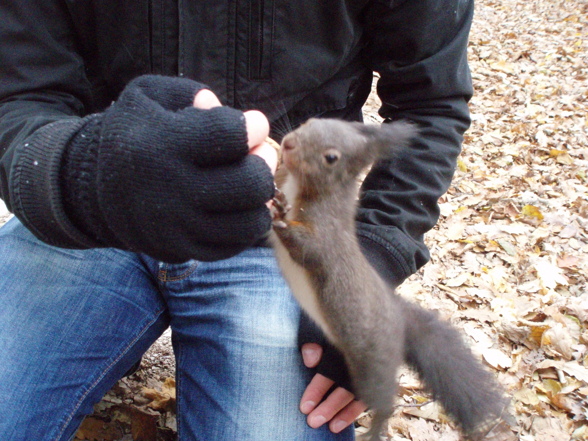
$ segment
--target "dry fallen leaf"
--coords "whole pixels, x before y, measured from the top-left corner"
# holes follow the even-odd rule
[[[512,365],[512,361],[511,357],[507,355],[499,349],[488,348],[483,351],[482,354],[485,361],[491,366],[496,369],[501,370],[510,368]]]
[[[540,221],[544,219],[544,217],[542,213],[538,207],[532,205],[526,204],[528,205],[523,206],[521,212],[524,216],[535,218]]]
[[[152,409],[163,411],[175,411],[176,399],[176,386],[174,378],[166,378],[162,385],[161,390],[157,390],[148,388],[143,388],[143,395],[151,401],[146,405]]]
[[[514,392],[513,397],[518,401],[522,403],[533,407],[539,405],[540,401],[535,391],[533,391],[525,387],[524,387]]]
[[[582,261],[579,257],[571,255],[565,255],[565,253],[562,257],[557,259],[557,263],[558,267],[563,268],[572,268],[577,267],[577,265]]]
[[[82,423],[76,434],[76,439],[86,441],[116,441],[121,437],[122,433],[116,425],[108,421],[105,421],[95,417],[87,417]]]
[[[501,60],[490,64],[490,67],[495,70],[506,73],[511,74],[515,73],[516,69],[515,65],[514,63],[510,63],[503,60]]]
[[[568,360],[572,359],[573,351],[572,346],[576,343],[568,330],[560,323],[555,323],[541,335],[541,345],[548,354],[562,357]]]
[[[568,285],[568,281],[566,278],[562,269],[548,260],[543,258],[539,258],[541,259],[537,259],[534,265],[538,277],[542,283],[543,287],[547,289],[555,289],[559,285]]]

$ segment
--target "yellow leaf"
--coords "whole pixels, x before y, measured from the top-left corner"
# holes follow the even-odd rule
[[[543,220],[544,217],[540,210],[536,206],[530,205],[525,205],[522,209],[522,211],[521,211],[523,215],[529,217],[533,217],[539,220]]]
[[[468,170],[468,168],[464,161],[460,159],[458,159],[457,164],[458,169],[463,172],[467,172]]]
[[[431,400],[430,397],[426,397],[421,395],[414,395],[412,398],[419,404],[421,404],[429,402]]]
[[[553,157],[557,157],[566,153],[567,153],[566,151],[562,150],[555,149],[551,149],[550,152],[549,156],[553,158]]]
[[[558,394],[560,393],[562,389],[562,384],[557,381],[550,379],[544,379],[543,382],[542,388],[546,393],[550,393],[554,395]]]
[[[529,339],[539,345],[541,344],[543,335],[546,330],[549,329],[549,326],[533,326],[529,335]]]

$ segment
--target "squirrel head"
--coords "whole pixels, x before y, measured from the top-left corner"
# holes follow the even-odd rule
[[[406,146],[417,133],[416,127],[411,123],[400,121],[379,125],[370,125],[333,119],[311,119],[282,139],[282,156],[284,165],[302,186],[311,187],[316,192],[324,193],[341,186],[355,185],[361,172],[378,159],[390,158],[397,149]]]

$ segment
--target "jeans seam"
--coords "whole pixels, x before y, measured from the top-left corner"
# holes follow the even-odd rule
[[[180,440],[182,439],[181,432],[182,434],[182,414],[181,410],[182,394],[180,393],[181,387],[180,371],[179,367],[181,366],[182,362],[183,352],[180,346],[182,345],[178,345],[174,347],[174,350],[177,364],[175,378],[176,376],[176,407],[177,429],[177,439]]]
[[[81,404],[88,395],[96,386],[101,379],[103,379],[106,374],[128,351],[140,338],[159,318],[166,308],[163,308],[157,312],[154,318],[149,322],[146,325],[126,347],[121,352],[103,371],[82,395],[74,406],[72,410],[63,423],[54,441],[59,441],[71,420],[78,409],[80,408]]]

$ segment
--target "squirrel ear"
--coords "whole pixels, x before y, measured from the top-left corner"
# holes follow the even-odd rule
[[[397,149],[409,146],[411,141],[418,135],[418,129],[416,125],[412,123],[402,120],[389,122],[378,125],[369,125],[358,123],[356,126],[359,132],[366,136],[368,141],[374,148],[373,153],[376,158],[383,158],[392,156]]]

